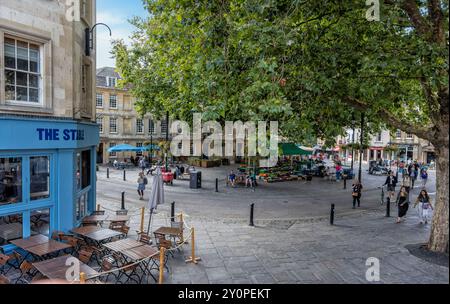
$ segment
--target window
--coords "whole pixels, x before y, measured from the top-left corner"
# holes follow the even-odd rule
[[[136,147],[141,148],[139,147],[143,147],[143,143],[142,142],[138,142],[137,144],[136,142]],[[143,155],[142,151],[138,151],[140,152],[136,152],[136,156],[141,156]]]
[[[96,122],[99,126],[99,132],[102,133],[103,133],[103,118],[101,117],[97,117],[96,120]]]
[[[414,135],[410,133],[409,132],[406,136],[407,139],[413,139],[413,137]]]
[[[110,103],[110,105],[109,105],[111,109],[117,109],[117,95],[110,95],[109,101]]]
[[[111,77],[107,77],[108,87],[116,87],[117,82],[117,78]]]
[[[401,138],[402,132],[399,130],[397,130],[396,133],[396,138],[399,139]]]
[[[90,150],[84,150],[86,151],[79,152],[77,153],[76,162],[76,177],[77,191],[82,190],[90,186],[91,182],[91,154]]]
[[[161,123],[161,132],[162,134],[166,134],[166,133],[168,129],[168,125],[166,120],[162,120]]]
[[[88,193],[85,193],[83,194],[77,198],[76,202],[75,211],[75,215],[76,221],[79,221],[87,215],[87,207]]]
[[[23,220],[23,215],[20,213],[15,214],[0,216],[0,245],[6,243],[10,240],[19,239],[23,237],[23,231],[22,226]]]
[[[31,231],[41,234],[49,236],[50,218],[50,209],[43,209],[41,210],[37,210],[31,211],[30,217]]]
[[[13,204],[22,202],[22,158],[0,158],[0,207],[4,205]]]
[[[142,133],[144,132],[144,128],[143,121],[142,119],[137,119],[136,122],[136,132],[138,133]]]
[[[110,133],[117,133],[117,118],[110,118]]]
[[[376,137],[376,142],[382,142],[382,134],[383,133],[379,132]]]
[[[116,152],[111,152],[108,154],[112,157],[115,157],[116,156]],[[110,148],[114,148],[112,147],[116,146],[116,144],[111,142],[109,145]]]
[[[5,95],[7,101],[18,102],[25,102],[31,104],[39,104],[42,100],[41,96],[42,87],[40,46],[26,41],[14,39],[9,37],[5,37],[4,44],[5,74]]]
[[[48,156],[44,156],[40,157],[30,157],[30,197],[31,201],[45,199],[50,197],[50,161]]]
[[[103,106],[103,95],[98,93],[96,95],[96,107],[98,108],[102,108]]]
[[[155,125],[153,120],[151,119],[149,119],[149,134],[156,134],[155,131]]]

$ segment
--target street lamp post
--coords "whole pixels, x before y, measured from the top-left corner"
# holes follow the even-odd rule
[[[354,168],[354,152],[355,134],[355,120],[354,113],[352,113],[352,149],[351,153],[352,157],[351,166],[351,172],[353,172]]]
[[[168,141],[169,125],[169,113],[167,110],[166,115],[166,122],[165,120],[166,126],[166,148],[167,146]],[[166,149],[165,154],[165,171],[168,172],[168,149]]]
[[[361,184],[362,181],[362,164],[363,150],[364,132],[364,113],[361,113],[361,124],[360,147],[360,153],[359,166],[358,179]]]

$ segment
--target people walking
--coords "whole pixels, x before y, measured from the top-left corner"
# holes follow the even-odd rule
[[[421,183],[422,181],[421,185],[423,189],[425,189],[428,178],[428,173],[426,169],[423,169],[421,173]]]
[[[140,197],[140,200],[143,200],[144,198],[144,193],[146,185],[147,184],[148,184],[147,178],[145,177],[143,172],[139,172],[139,176],[137,181],[138,185],[138,189],[137,190]]]
[[[393,201],[395,194],[395,190],[397,182],[397,177],[395,176],[393,171],[389,171],[389,175],[386,179],[385,183],[381,186],[387,186],[388,197],[386,198],[390,201]]]
[[[416,200],[414,207],[415,209],[419,204],[419,209],[418,209],[420,221],[420,224],[424,224],[423,223],[427,224],[430,219],[431,221],[431,212],[433,209],[430,198],[426,190],[422,189],[420,193]]]
[[[353,209],[357,208],[356,207],[356,202],[358,205],[359,208],[360,206],[360,201],[362,193],[362,189],[363,187],[361,183],[360,183],[358,179],[355,179],[354,183],[352,185],[352,189],[353,205]]]
[[[398,213],[397,223],[399,223],[403,221],[405,216],[407,213],[409,206],[409,202],[408,197],[409,199],[409,194],[405,186],[402,186],[399,193],[397,197]]]

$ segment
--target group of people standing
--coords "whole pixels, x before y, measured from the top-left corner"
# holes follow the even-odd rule
[[[403,171],[402,184],[397,195],[396,194],[396,187],[398,183],[398,178],[392,170],[390,173],[382,187],[386,186],[388,195],[387,198],[391,203],[395,201],[398,207],[398,212],[397,223],[401,223],[404,219],[408,211],[410,203],[410,191],[414,188],[414,184],[419,174],[422,180],[421,190],[413,206],[414,208],[419,207],[418,211],[420,222],[420,224],[427,224],[431,219],[433,207],[428,193],[425,188],[428,178],[427,170],[418,166],[416,163],[410,165]],[[357,178],[352,185],[353,209],[360,206],[363,186]]]

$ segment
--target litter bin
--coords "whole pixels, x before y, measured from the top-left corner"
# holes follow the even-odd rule
[[[201,188],[201,172],[199,171],[195,172],[191,172],[190,175],[190,188],[193,189],[197,189]]]

